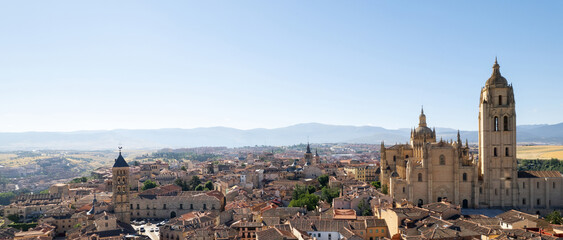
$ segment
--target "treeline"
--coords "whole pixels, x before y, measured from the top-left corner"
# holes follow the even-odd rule
[[[538,159],[532,160],[525,159],[521,160],[518,160],[518,170],[521,171],[558,171],[562,173],[563,173],[563,161],[553,158],[550,160],[542,160]]]

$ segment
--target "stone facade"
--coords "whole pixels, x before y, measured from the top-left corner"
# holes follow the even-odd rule
[[[146,195],[140,195],[132,199],[130,204],[131,212],[131,218],[150,218],[167,219],[176,217],[186,213],[198,211],[209,211],[218,213],[224,210],[225,204],[225,199],[223,194],[217,191],[210,191],[208,192],[181,192],[176,195],[170,196],[162,196],[154,195],[150,196]]]
[[[459,132],[456,141],[436,140],[436,131],[427,127],[425,113],[421,112],[419,119],[419,126],[411,131],[410,144],[401,144],[386,148],[382,142],[381,149],[381,183],[388,186],[390,195],[396,199],[405,199],[420,206],[428,203],[441,201],[445,198],[450,202],[466,208],[514,208],[541,213],[547,212],[551,209],[563,207],[563,178],[560,173],[552,171],[536,171],[518,172],[516,156],[516,118],[513,88],[500,73],[498,64],[495,60],[492,74],[481,91],[479,110],[479,154],[478,159],[469,153],[467,142],[463,146]]]

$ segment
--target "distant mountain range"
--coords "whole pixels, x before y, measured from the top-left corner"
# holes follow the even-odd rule
[[[0,133],[0,151],[46,149],[73,150],[99,150],[114,149],[120,144],[129,149],[149,149],[195,147],[204,146],[222,146],[233,147],[263,145],[292,145],[306,142],[308,137],[311,143],[364,143],[379,144],[383,139],[386,144],[404,143],[409,140],[410,129],[399,129],[395,130],[369,126],[352,126],[330,125],[315,123],[305,123],[282,128],[241,130],[232,128],[220,127],[185,129],[128,130],[87,131],[65,132],[40,132]],[[563,144],[563,123],[551,125],[522,125],[517,127],[517,139],[519,144]],[[456,139],[457,130],[448,128],[435,128],[439,138],[448,139]],[[476,143],[478,138],[478,131],[462,131],[461,136],[463,140],[467,139],[471,143]]]

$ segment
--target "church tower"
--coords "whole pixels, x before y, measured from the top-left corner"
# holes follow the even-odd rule
[[[500,67],[495,58],[492,74],[481,91],[479,111],[479,177],[482,183],[479,189],[479,202],[489,205],[484,207],[509,207],[517,205],[517,186],[516,135],[516,121],[515,104],[513,88],[501,74],[499,69]]]
[[[305,164],[310,165],[311,165],[313,159],[313,155],[311,151],[310,145],[308,142],[306,152],[304,156]]]
[[[112,168],[112,190],[113,192],[112,201],[114,208],[114,212],[118,220],[124,223],[130,223],[130,210],[129,205],[130,201],[130,197],[129,190],[130,192],[129,177],[129,166],[122,156],[121,153],[121,146],[119,149],[119,155],[114,164]]]

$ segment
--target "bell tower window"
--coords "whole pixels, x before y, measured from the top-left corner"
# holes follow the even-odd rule
[[[499,122],[498,117],[495,116],[494,119],[494,131],[499,131]]]
[[[504,131],[509,131],[508,117],[506,116],[504,116],[503,121],[503,127]]]
[[[444,155],[440,155],[439,164],[442,165],[446,165],[445,156]]]
[[[497,152],[497,148],[495,148],[497,147],[493,148],[493,156],[496,157],[498,156]]]
[[[502,106],[502,95],[499,95],[498,100],[499,107],[501,104]]]

